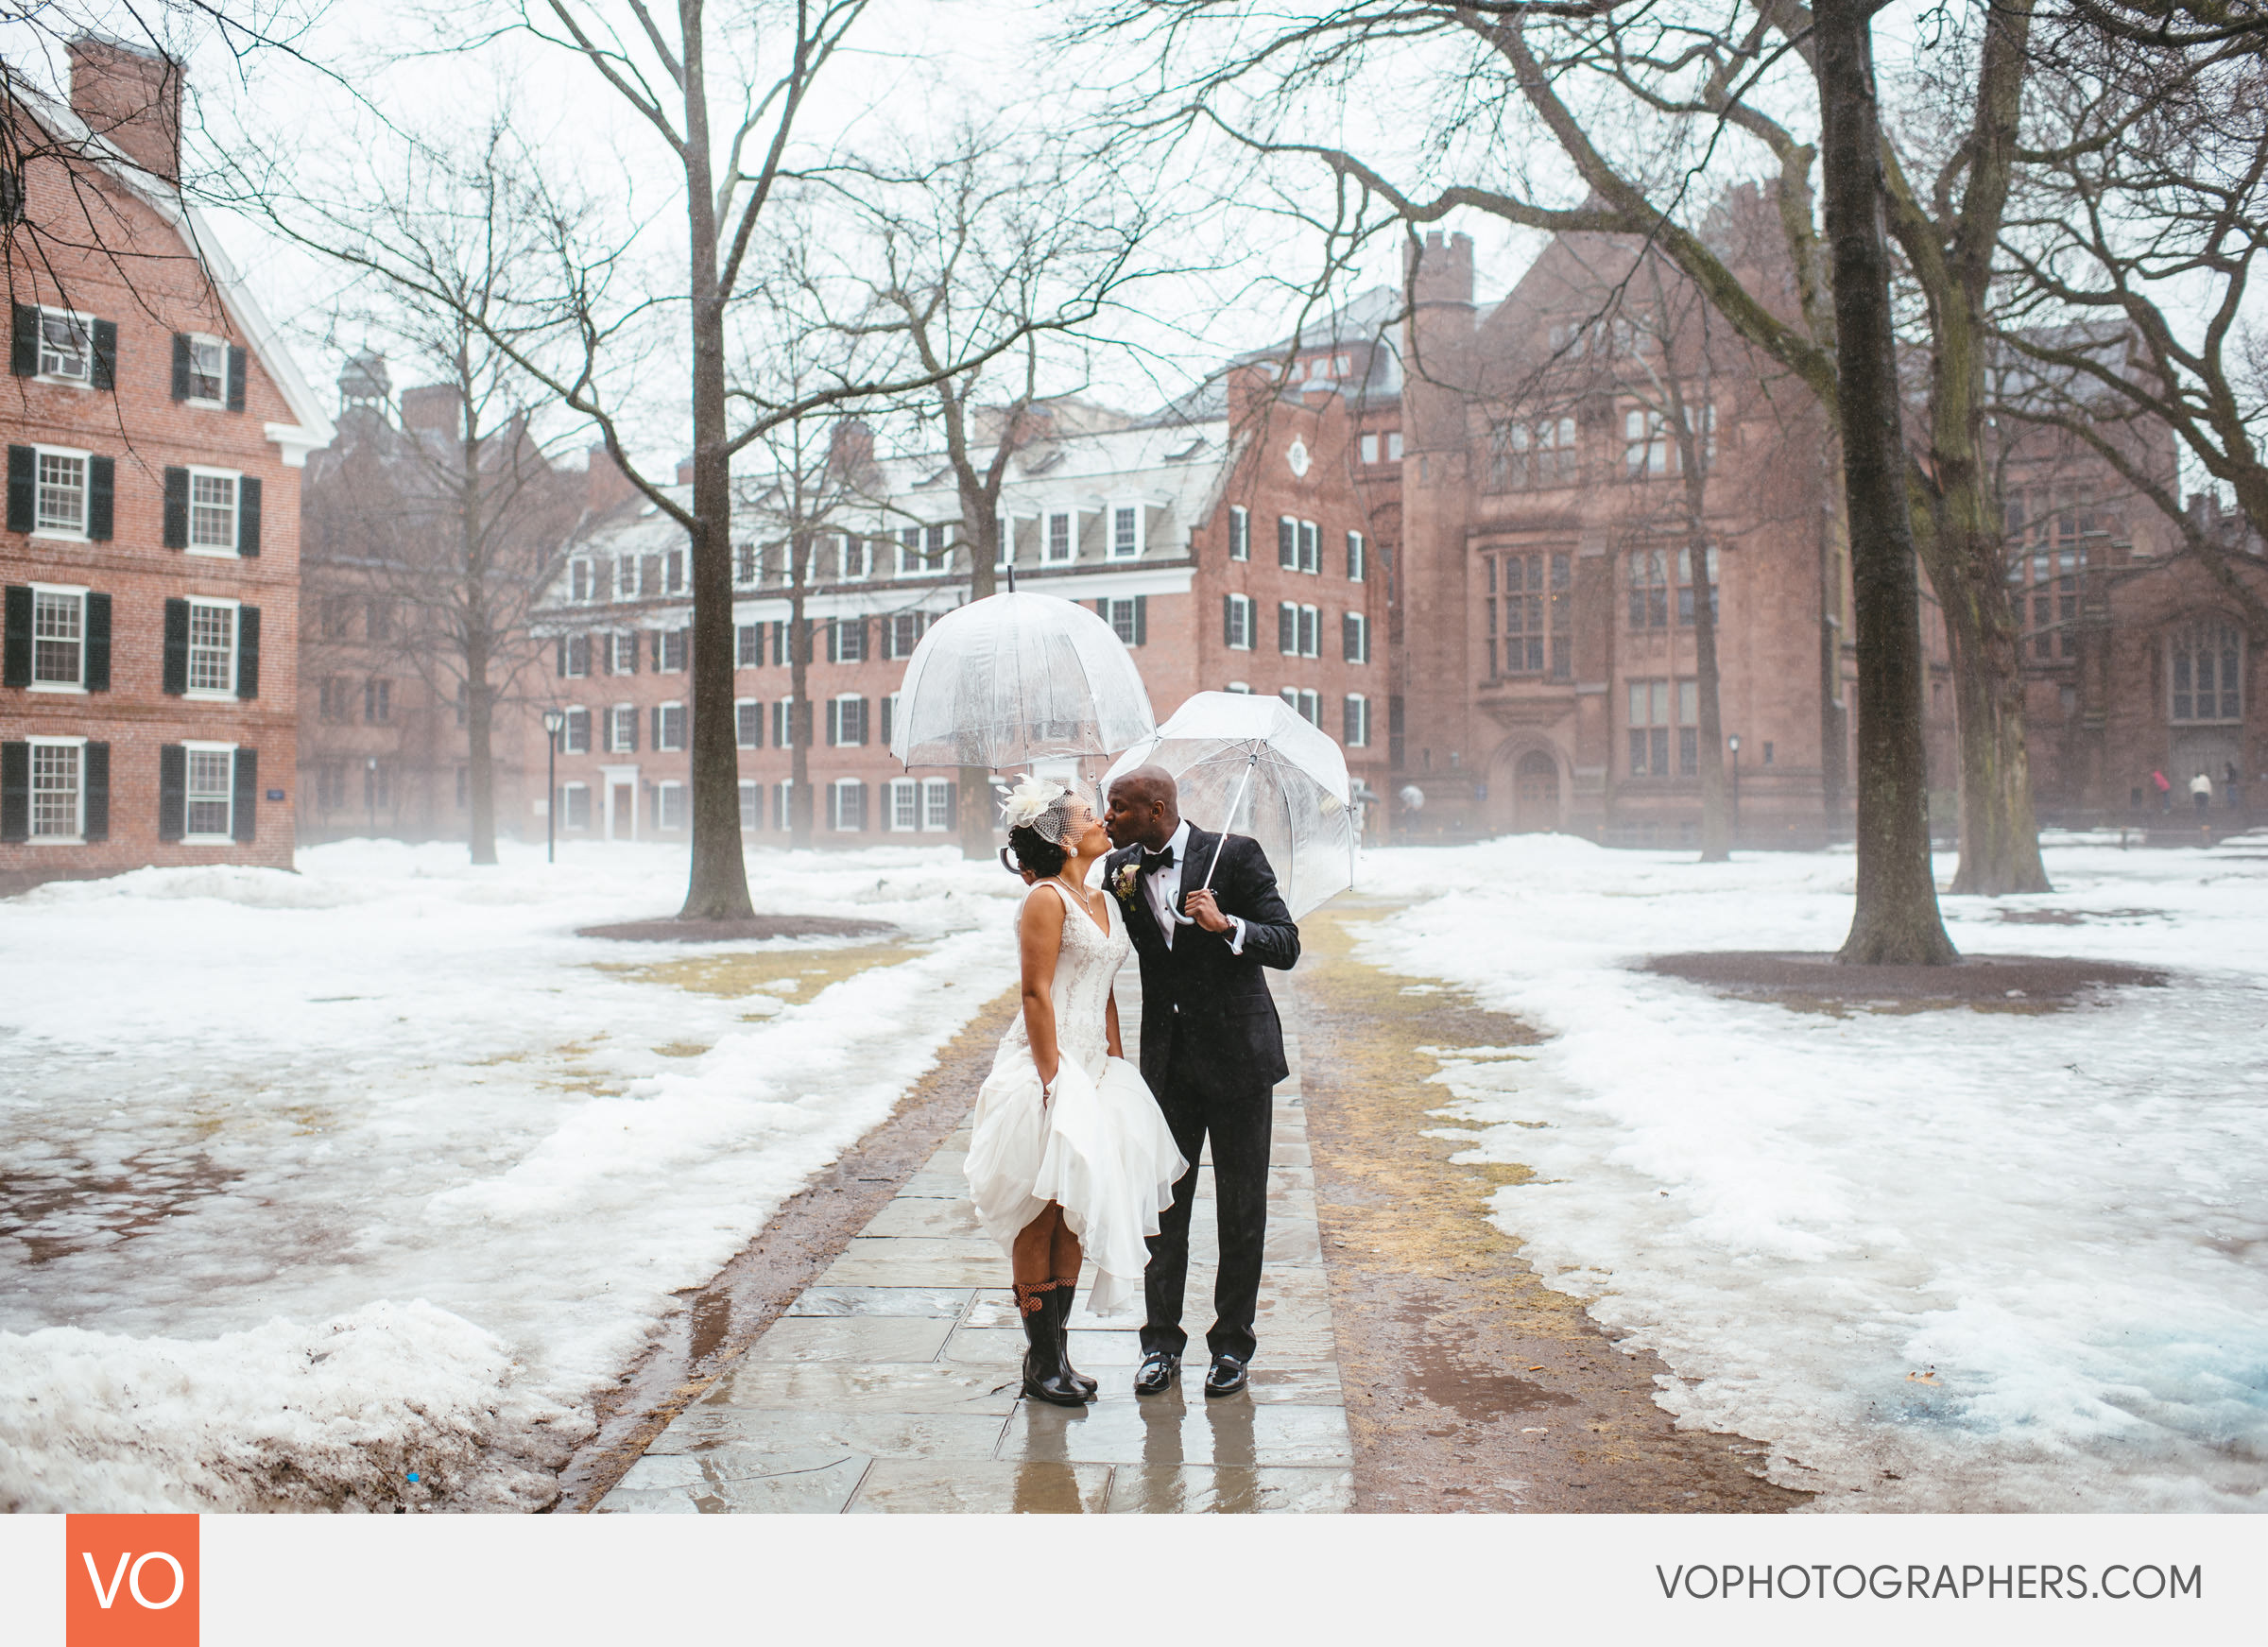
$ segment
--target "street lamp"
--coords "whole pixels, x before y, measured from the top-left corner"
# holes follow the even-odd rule
[[[541,721],[547,735],[547,790],[545,807],[547,826],[547,864],[556,863],[556,849],[558,787],[556,781],[556,759],[561,732],[566,723],[565,711],[551,707],[542,712]]]
[[[377,793],[376,772],[379,765],[375,755],[366,758],[366,806],[369,816],[369,832],[371,839],[376,838],[375,811]]]
[[[1731,779],[1731,815],[1729,834],[1737,842],[1739,819],[1739,769],[1738,757],[1741,746],[1741,736],[1736,733],[1728,736],[1727,742],[1732,757]]]

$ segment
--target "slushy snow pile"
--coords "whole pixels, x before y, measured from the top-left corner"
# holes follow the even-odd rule
[[[2268,853],[2052,845],[2053,895],[1944,901],[1950,933],[1965,952],[2070,953],[2164,968],[2174,980],[2056,1012],[1804,1012],[1631,969],[1645,955],[1698,950],[1833,950],[1848,923],[1854,863],[1847,853],[1756,855],[1705,867],[1686,854],[1606,851],[1563,837],[1524,837],[1451,849],[1367,854],[1364,888],[1420,901],[1366,930],[1360,955],[1399,972],[1454,984],[1546,1034],[1537,1047],[1444,1051],[1449,1136],[1469,1138],[1471,1159],[1526,1162],[1536,1178],[1497,1192],[1494,1216],[1541,1272],[1627,1344],[1655,1350],[1674,1372],[1659,1398],[1682,1423],[1769,1442],[1772,1480],[1816,1493],[1815,1509],[2268,1509]]]
[[[459,848],[352,842],[301,852],[300,874],[239,868],[157,870],[35,889],[0,920],[0,1510],[529,1507],[554,1496],[553,1472],[591,1428],[592,1397],[633,1359],[678,1290],[703,1284],[799,1188],[888,1113],[953,1036],[1013,978],[1015,881],[950,849],[750,854],[750,880],[766,910],[874,919],[897,929],[883,962],[816,991],[711,996],[613,969],[675,960],[676,947],[577,938],[576,928],[666,914],[683,898],[683,851],[629,845],[564,849],[557,867],[508,845],[503,868],[470,869]],[[823,950],[848,939],[724,946]]]

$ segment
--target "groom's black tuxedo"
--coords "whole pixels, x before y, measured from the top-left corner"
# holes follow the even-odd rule
[[[1145,854],[1140,846],[1122,849],[1105,860],[1106,886],[1119,901],[1142,970],[1141,1069],[1192,1169],[1175,1187],[1174,1204],[1160,1214],[1160,1234],[1151,1237],[1143,1347],[1181,1353],[1187,1336],[1181,1326],[1190,1215],[1201,1151],[1210,1135],[1220,1226],[1215,1323],[1207,1339],[1212,1352],[1250,1358],[1264,1238],[1273,1086],[1287,1075],[1280,1023],[1261,969],[1290,969],[1299,957],[1299,937],[1263,849],[1249,837],[1218,835],[1191,827],[1184,841],[1180,905],[1209,876],[1219,910],[1246,923],[1240,953],[1231,953],[1236,931],[1211,934],[1194,924],[1177,926],[1169,947],[1139,875]]]

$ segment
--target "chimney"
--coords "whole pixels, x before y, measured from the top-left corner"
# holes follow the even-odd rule
[[[412,432],[428,431],[437,432],[451,440],[461,439],[463,431],[462,402],[457,386],[448,385],[436,385],[404,389],[401,396],[401,411],[404,427]]]
[[[585,506],[592,514],[604,513],[634,495],[635,489],[613,460],[602,441],[589,447]]]
[[[96,135],[108,140],[142,168],[168,184],[179,184],[182,65],[163,55],[90,34],[69,43],[70,107]]]
[[[835,474],[842,476],[858,476],[871,467],[874,457],[874,438],[870,427],[863,420],[851,420],[835,425],[830,432],[830,465]]]

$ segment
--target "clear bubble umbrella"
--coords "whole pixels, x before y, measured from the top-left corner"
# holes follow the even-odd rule
[[[996,771],[1046,759],[1111,754],[1154,734],[1156,723],[1146,689],[1125,643],[1093,609],[1057,596],[1011,591],[962,606],[933,624],[907,663],[889,741],[891,753],[906,765],[976,765]]]
[[[1254,837],[1266,853],[1287,907],[1296,919],[1352,884],[1357,838],[1344,756],[1337,744],[1276,696],[1210,692],[1194,695],[1150,737],[1127,749],[1105,779],[1105,794],[1114,780],[1141,765],[1157,764],[1176,777],[1180,812],[1198,827]]]

